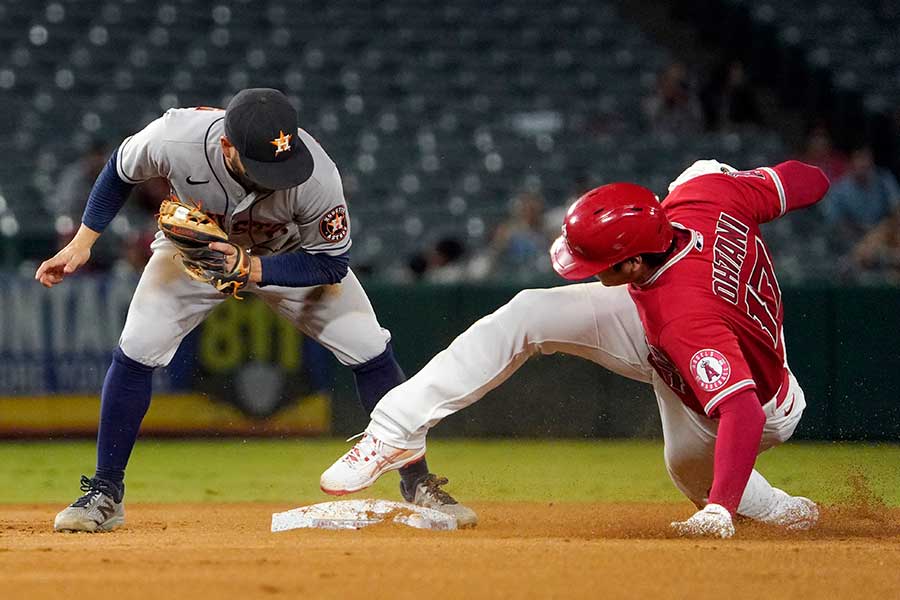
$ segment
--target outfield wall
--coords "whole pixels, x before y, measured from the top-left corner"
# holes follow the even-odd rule
[[[900,289],[814,286],[784,289],[786,348],[791,366],[806,393],[808,408],[796,435],[816,439],[851,439],[900,440]],[[509,434],[585,436],[642,436],[659,434],[658,418],[649,388],[612,375],[578,358],[538,357],[479,404],[443,423],[440,432],[450,434]],[[382,321],[392,329],[400,362],[413,373],[471,323],[511,299],[520,288],[515,286],[418,286],[410,289],[368,284],[367,288]],[[341,402],[334,403],[336,416],[344,411]],[[334,421],[341,432],[344,419]],[[347,395],[342,386],[337,395]]]
[[[274,317],[261,302],[228,300],[186,340],[169,369],[156,373],[156,396],[144,428],[149,433],[172,435],[255,435],[356,433],[366,422],[355,398],[351,374],[317,345],[297,334],[287,323]],[[0,436],[93,435],[98,407],[97,395],[136,280],[132,277],[80,277],[47,291],[28,278],[12,276],[0,286]],[[820,439],[900,439],[900,353],[896,336],[900,328],[900,290],[811,287],[784,290],[788,358],[807,394],[809,407],[797,435]],[[577,358],[555,356],[536,358],[482,402],[446,421],[435,433],[442,435],[507,435],[589,437],[655,436],[660,432],[654,401],[647,386],[624,380]],[[368,283],[366,287],[382,323],[392,331],[399,362],[412,374],[477,318],[506,303],[521,288],[509,285],[400,287]]]

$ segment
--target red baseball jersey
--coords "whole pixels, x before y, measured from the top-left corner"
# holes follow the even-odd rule
[[[643,285],[629,285],[647,336],[651,364],[688,407],[713,417],[717,406],[739,391],[754,390],[763,405],[787,387],[788,376],[782,332],[783,314],[782,299],[771,256],[761,236],[759,225],[784,215],[788,211],[816,203],[828,190],[828,181],[819,169],[793,160],[772,168],[704,174],[680,184],[662,202],[666,215],[676,229],[678,245],[672,257]]]

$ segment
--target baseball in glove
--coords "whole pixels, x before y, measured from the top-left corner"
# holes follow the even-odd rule
[[[183,268],[189,276],[196,280],[208,283],[224,294],[228,294],[240,299],[239,291],[248,285],[250,277],[250,257],[246,250],[228,240],[228,236],[215,221],[209,218],[199,207],[186,204],[174,197],[170,197],[162,202],[158,218],[158,224],[161,231],[177,248]],[[232,268],[228,268],[226,254],[209,248],[211,242],[218,242],[231,245],[236,251],[236,261]]]

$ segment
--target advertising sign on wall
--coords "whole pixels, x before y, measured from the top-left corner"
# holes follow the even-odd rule
[[[330,398],[325,392],[330,381],[331,359],[324,349],[307,339],[258,300],[250,297],[242,301],[230,299],[215,309],[203,323],[185,339],[170,366],[156,371],[154,378],[154,399],[143,426],[143,432],[168,434],[209,433],[260,435],[279,433],[319,434],[330,430]],[[133,277],[95,276],[74,278],[48,291],[29,278],[13,278],[0,285],[0,388],[0,435],[8,436],[56,433],[93,433],[99,412],[99,392],[125,319],[136,281]]]

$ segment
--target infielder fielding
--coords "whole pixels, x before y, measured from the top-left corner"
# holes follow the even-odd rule
[[[246,291],[257,295],[302,332],[331,350],[339,361],[353,370],[360,400],[368,414],[384,394],[405,379],[392,351],[389,332],[380,326],[364,290],[349,266],[350,222],[338,169],[317,141],[298,126],[297,113],[282,93],[272,89],[245,89],[233,97],[226,109],[201,108],[173,109],[121,143],[98,178],[87,201],[82,224],[72,242],[38,268],[35,276],[44,286],[53,287],[88,261],[93,244],[118,212],[134,185],[154,177],[167,178],[176,199],[162,206],[159,231],[152,245],[152,256],[135,291],[121,337],[102,388],[95,477],[81,479],[82,496],[56,516],[56,531],[97,531],[114,529],[124,523],[124,471],[150,401],[153,369],[169,364],[183,338],[229,295]],[[439,488],[447,481],[430,474],[425,461],[407,462],[401,472],[401,490],[405,500],[454,514],[461,526],[474,524],[476,515]]]
[[[471,404],[504,381],[533,354],[561,352],[583,357],[622,375],[653,384],[661,415],[666,467],[675,485],[701,510],[686,521],[671,524],[682,535],[732,536],[732,514],[793,529],[806,529],[816,524],[819,512],[814,502],[773,487],[753,468],[757,454],[790,438],[805,408],[805,396],[787,365],[782,332],[783,306],[771,259],[758,225],[821,200],[830,185],[820,169],[795,161],[744,172],[712,160],[696,162],[669,186],[670,195],[660,204],[650,190],[631,184],[611,184],[588,192],[568,210],[561,235],[550,251],[555,270],[570,280],[597,276],[601,282],[521,292],[511,302],[473,325],[410,380],[388,393],[377,406],[363,438],[321,476],[321,489],[332,494],[350,493],[370,486],[380,475],[424,453],[426,432],[443,418]]]

